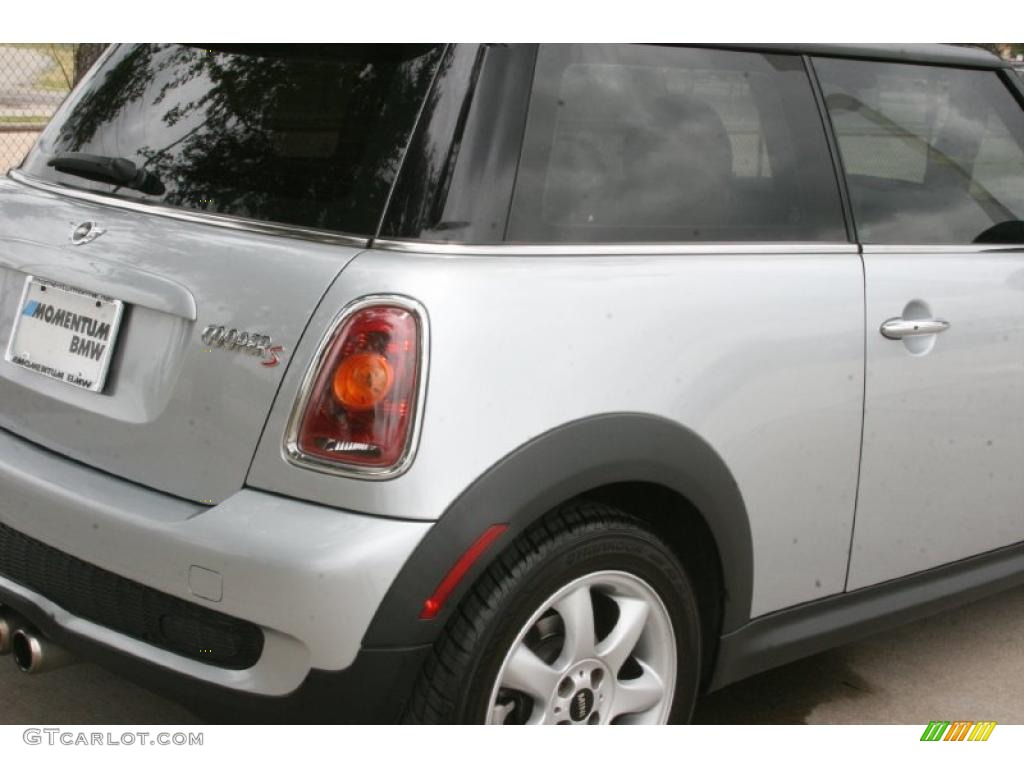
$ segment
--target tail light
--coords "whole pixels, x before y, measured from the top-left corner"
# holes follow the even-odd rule
[[[391,477],[405,470],[411,461],[417,435],[425,371],[426,342],[425,314],[419,305],[407,299],[389,296],[364,298],[343,312],[326,338],[308,374],[291,421],[287,444],[288,455],[294,462],[329,471],[366,477]]]

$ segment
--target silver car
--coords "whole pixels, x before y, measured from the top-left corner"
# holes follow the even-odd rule
[[[114,45],[67,100],[19,169],[0,181],[0,648],[30,673],[89,657],[206,711],[252,720],[619,724],[688,721],[698,694],[878,630],[1024,582],[1024,82],[984,52],[941,46],[454,45]]]

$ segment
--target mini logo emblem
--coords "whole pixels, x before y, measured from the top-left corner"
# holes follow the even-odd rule
[[[90,243],[105,232],[95,221],[87,221],[73,227],[70,237],[72,244],[79,245]]]
[[[210,348],[222,348],[234,351],[238,351],[261,358],[261,365],[265,367],[276,367],[280,362],[280,356],[285,351],[282,346],[273,344],[270,336],[240,331],[236,329],[227,329],[223,326],[209,325],[204,330],[201,337],[204,345]]]
[[[577,692],[573,697],[570,706],[570,715],[574,721],[578,722],[584,720],[590,715],[594,700],[593,692],[589,689],[585,688]]]

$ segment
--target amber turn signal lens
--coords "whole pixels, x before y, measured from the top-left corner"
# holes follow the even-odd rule
[[[384,473],[402,465],[407,458],[414,435],[416,412],[419,407],[422,345],[425,340],[421,328],[421,315],[409,307],[369,303],[345,317],[323,349],[296,434],[294,449],[302,455],[320,462]]]
[[[368,352],[364,352],[351,355],[343,360],[336,370],[332,384],[333,393],[338,402],[347,408],[355,410],[366,410],[372,408],[387,396],[392,386],[394,378],[392,369],[386,358],[379,354]]]

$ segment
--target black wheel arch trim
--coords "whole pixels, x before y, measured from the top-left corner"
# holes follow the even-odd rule
[[[391,586],[364,637],[363,648],[406,646],[433,642],[472,583],[522,531],[548,511],[581,494],[615,483],[644,482],[663,486],[683,496],[704,519],[718,547],[725,595],[722,632],[731,632],[749,621],[753,580],[753,552],[749,522],[740,489],[722,459],[706,441],[687,427],[662,417],[639,413],[609,413],[567,423],[539,436],[504,457],[483,474],[454,501],[420,543]],[[474,565],[434,620],[418,619],[423,604],[459,557],[491,524],[509,524],[509,530]]]

